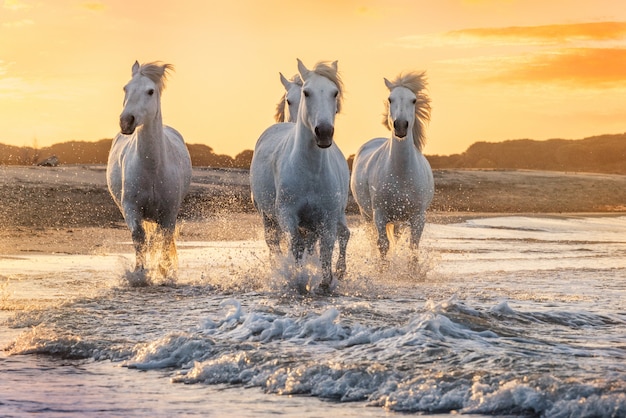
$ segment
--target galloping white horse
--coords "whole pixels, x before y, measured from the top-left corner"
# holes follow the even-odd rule
[[[272,255],[280,254],[280,240],[282,233],[287,234],[291,251],[297,262],[301,261],[304,250],[308,247],[312,237],[319,243],[323,279],[319,289],[324,292],[330,291],[333,279],[332,270],[332,257],[335,241],[339,241],[339,255],[336,267],[338,278],[342,277],[346,268],[346,248],[350,233],[348,229],[345,213],[349,189],[349,170],[344,156],[333,140],[335,115],[340,111],[342,99],[342,84],[337,71],[337,63],[318,63],[312,71],[308,69],[298,59],[298,69],[303,82],[300,105],[296,123],[282,123],[273,125],[264,132],[257,142],[250,169],[250,179],[253,203],[263,218],[266,241]]]
[[[190,157],[182,137],[175,129],[163,125],[161,110],[161,93],[165,86],[167,72],[173,68],[170,64],[150,63],[140,65],[136,61],[132,68],[132,78],[125,88],[124,108],[120,116],[120,124],[121,132],[115,137],[109,154],[107,170],[107,182],[109,190],[119,208],[131,232],[136,254],[136,264],[135,271],[143,271],[146,263],[146,253],[153,237],[147,235],[144,221],[155,223],[154,237],[162,240],[162,255],[159,265],[160,272],[164,277],[177,267],[176,250],[174,236],[178,212],[190,184],[192,171]]]
[[[387,254],[391,238],[398,235],[400,226],[408,224],[411,232],[410,246],[416,251],[425,225],[426,213],[434,194],[434,182],[431,167],[421,151],[425,143],[424,128],[430,117],[430,100],[424,91],[426,84],[425,73],[410,73],[400,76],[391,82],[385,79],[385,84],[390,91],[383,123],[392,131],[391,138],[376,138],[369,141],[360,148],[354,160],[351,181],[351,190],[363,217],[374,224],[378,235],[377,246],[383,259]]]
[[[289,80],[284,77],[282,73],[279,73],[281,82],[285,89],[285,93],[279,102],[276,107],[275,120],[277,123],[286,122],[290,122],[295,123],[297,120],[298,109],[300,104],[302,81],[298,74],[295,75]]]

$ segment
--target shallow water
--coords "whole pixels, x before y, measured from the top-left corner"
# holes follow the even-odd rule
[[[419,265],[412,264],[401,244],[386,266],[379,265],[361,228],[355,228],[348,250],[348,274],[331,297],[303,294],[302,289],[321,280],[314,259],[299,271],[286,259],[271,267],[263,241],[223,242],[186,242],[179,246],[180,268],[176,284],[130,287],[125,272],[132,266],[132,254],[78,255],[31,255],[0,259],[0,345],[6,350],[0,354],[0,416],[18,416],[39,412],[47,416],[168,416],[191,415],[214,416],[378,416],[463,413],[472,416],[626,417],[626,217],[537,218],[533,217],[504,217],[469,220],[459,224],[427,225],[421,245]]]

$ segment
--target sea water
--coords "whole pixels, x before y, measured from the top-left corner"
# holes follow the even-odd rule
[[[626,417],[626,217],[507,217],[473,219],[446,225],[427,224],[417,263],[413,262],[402,239],[385,264],[380,263],[361,227],[354,228],[348,250],[348,273],[330,297],[305,292],[320,282],[319,265],[313,256],[299,269],[287,258],[270,263],[264,241],[182,242],[179,246],[179,274],[176,282],[133,288],[125,278],[134,261],[132,253],[87,255],[24,255],[0,258],[0,346],[0,416],[242,416],[346,417],[443,414],[477,416]]]

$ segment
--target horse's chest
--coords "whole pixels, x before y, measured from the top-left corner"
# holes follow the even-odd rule
[[[421,207],[420,198],[422,194],[417,186],[412,183],[405,183],[401,181],[392,181],[379,184],[374,195],[374,206],[380,210],[385,211],[389,217],[395,220],[405,220],[411,217]]]
[[[173,206],[172,194],[158,181],[152,181],[155,179],[149,179],[138,182],[127,188],[126,193],[125,200],[137,206],[140,212],[145,219],[154,220],[160,219],[164,213]]]
[[[278,195],[278,206],[290,212],[295,214],[301,224],[311,227],[324,221],[337,212],[337,208],[341,205],[341,199],[338,192],[332,191],[317,187],[309,187],[302,185],[298,188],[284,188]]]

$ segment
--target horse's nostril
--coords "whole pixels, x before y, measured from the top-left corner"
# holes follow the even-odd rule
[[[334,127],[330,125],[322,125],[315,127],[314,131],[317,137],[322,139],[332,139],[332,138],[334,134]]]
[[[124,115],[120,116],[120,127],[122,131],[122,133],[127,134],[132,133],[133,130],[134,132],[135,122],[135,117],[132,115]]]
[[[404,120],[398,120],[394,121],[394,128],[397,130],[406,130],[408,127],[408,121]]]

